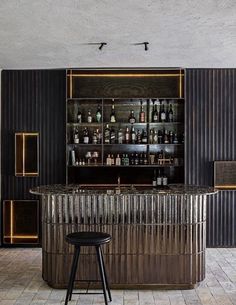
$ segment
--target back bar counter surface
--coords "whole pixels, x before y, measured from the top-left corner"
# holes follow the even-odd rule
[[[51,286],[55,288],[65,288],[68,282],[69,272],[73,255],[73,248],[65,240],[66,235],[75,231],[101,231],[109,233],[112,237],[112,242],[104,246],[104,257],[105,263],[112,288],[193,288],[205,278],[206,208],[207,196],[217,193],[213,188],[207,187],[189,186],[181,184],[175,184],[163,189],[130,186],[84,187],[77,185],[53,185],[36,187],[31,189],[31,193],[42,196],[42,225],[43,279]],[[99,279],[96,262],[95,253],[85,247],[81,254],[77,279]]]

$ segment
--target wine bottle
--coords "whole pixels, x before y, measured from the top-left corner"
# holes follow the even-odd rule
[[[174,118],[173,109],[172,108],[172,104],[170,104],[169,107],[169,111],[168,116],[169,122],[173,122]]]
[[[141,144],[142,142],[142,136],[140,130],[138,130],[137,133],[137,144]]]
[[[133,125],[131,128],[131,143],[134,144],[136,143],[136,135],[135,130]]]
[[[160,130],[158,130],[158,144],[162,144],[163,142],[163,138],[162,131]]]
[[[111,127],[110,134],[110,142],[111,144],[115,144],[116,138],[116,136],[115,131],[113,127]]]
[[[143,103],[141,99],[140,101],[141,105],[140,107],[139,120],[140,123],[145,123],[145,112],[143,107]]]
[[[128,144],[130,143],[130,132],[128,127],[126,127],[125,136],[125,143]]]
[[[153,102],[153,106],[152,117],[152,122],[155,122],[153,123],[158,122],[158,118],[157,105],[156,106],[155,102]]]
[[[161,122],[165,122],[166,120],[166,114],[165,110],[164,101],[163,104],[161,106],[161,115],[160,113],[161,118]]]
[[[110,116],[110,121],[111,123],[115,123],[116,122],[115,107],[113,102]],[[114,102],[114,98],[112,101]]]
[[[147,144],[147,132],[144,130],[143,129],[142,136],[142,142],[143,144]]]
[[[94,131],[93,133],[92,140],[93,145],[94,144],[98,144],[98,135],[96,131]]]
[[[157,179],[157,186],[161,186],[162,184],[162,178],[160,169],[159,168]]]
[[[168,130],[165,130],[164,135],[164,144],[169,144],[169,135]]]
[[[153,134],[153,129],[150,129],[149,136],[149,144],[154,144],[154,135],[155,131]]]
[[[123,144],[123,130],[120,128],[118,132],[118,144]]]
[[[157,144],[158,142],[158,133],[156,129],[154,131],[153,140],[153,144]]]
[[[136,121],[134,114],[134,110],[131,110],[129,118],[129,123],[134,124]]]
[[[157,185],[157,179],[156,174],[156,170],[154,170],[153,178],[152,183],[153,187],[156,187]]]
[[[74,131],[73,138],[75,144],[78,144],[79,142],[79,131],[77,127]]]
[[[78,107],[77,118],[77,122],[80,123],[82,122],[82,113]]]

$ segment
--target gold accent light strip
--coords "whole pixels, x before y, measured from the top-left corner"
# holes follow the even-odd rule
[[[181,73],[179,74],[153,74],[155,73],[149,74],[136,74],[132,73],[126,74],[122,73],[124,74],[69,74],[68,77],[182,77],[185,75]]]
[[[13,202],[11,199],[10,204],[10,241],[11,245],[13,243],[14,227],[13,228],[14,222],[14,217],[13,206]]]
[[[236,185],[215,185],[214,187],[216,188],[227,189],[236,189]]]

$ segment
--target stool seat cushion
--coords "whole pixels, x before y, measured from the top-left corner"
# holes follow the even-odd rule
[[[76,245],[81,246],[96,246],[107,243],[111,240],[111,236],[109,234],[101,232],[85,232],[81,231],[83,232],[77,232],[71,233],[66,236],[66,241],[76,246]]]

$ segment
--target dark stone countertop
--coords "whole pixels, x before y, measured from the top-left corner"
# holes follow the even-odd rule
[[[171,184],[166,187],[161,187],[155,188],[147,186],[133,186],[131,185],[127,186],[121,185],[119,188],[118,185],[96,186],[84,186],[72,184],[55,184],[53,185],[48,185],[35,187],[30,189],[30,193],[37,195],[122,195],[164,195],[162,196],[169,195],[207,195],[216,194],[218,191],[212,187],[206,186],[201,186],[178,184]]]

